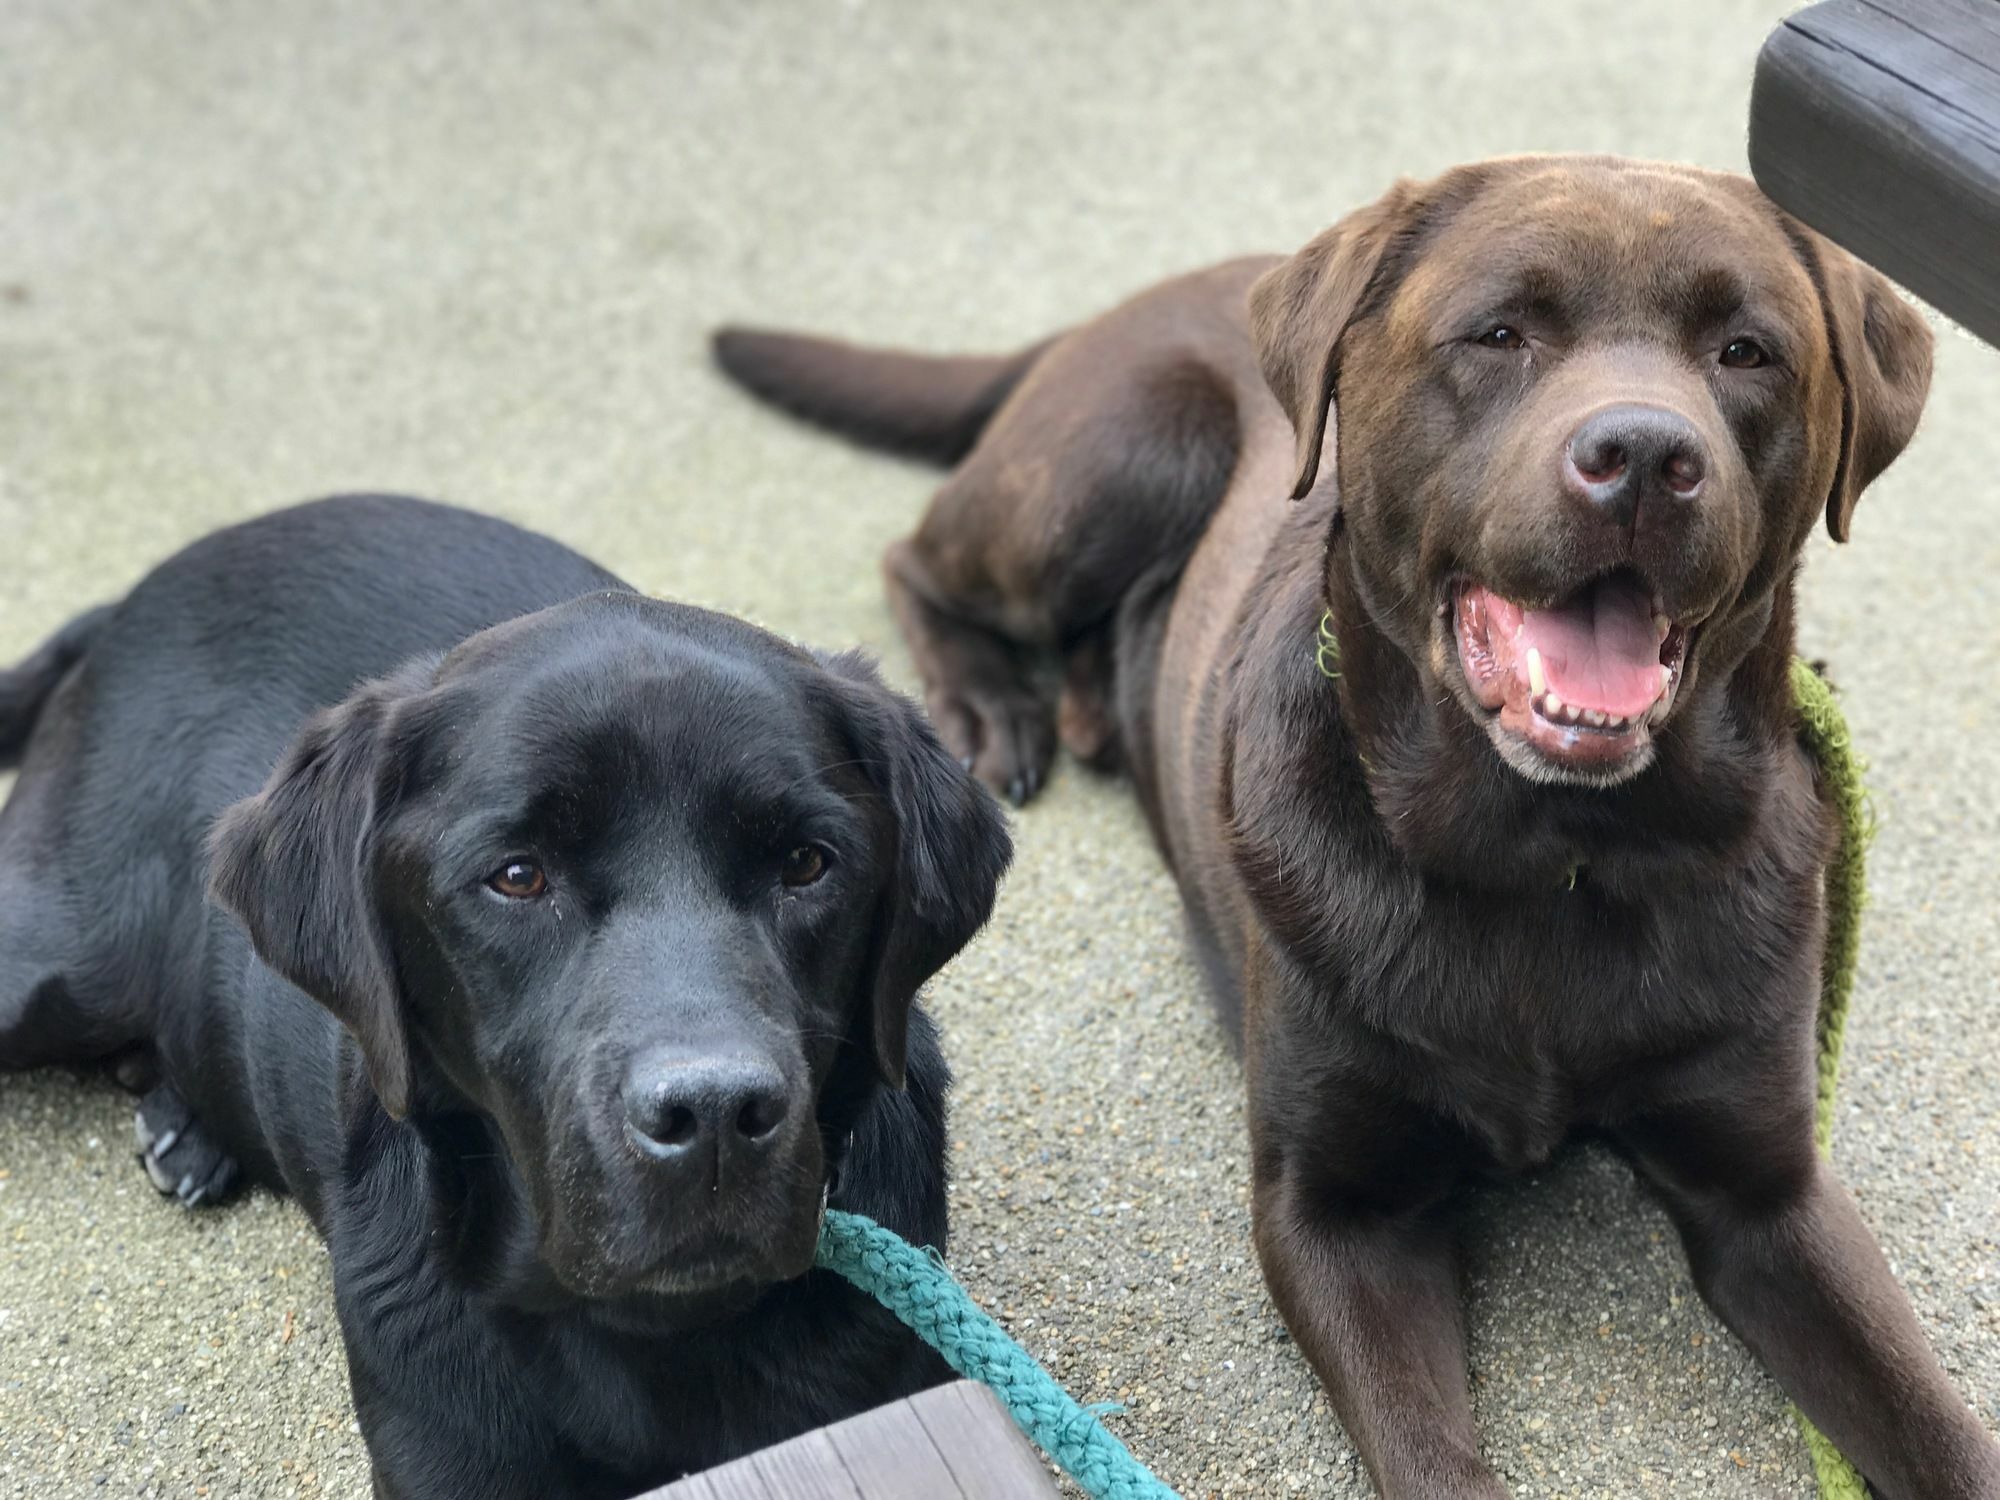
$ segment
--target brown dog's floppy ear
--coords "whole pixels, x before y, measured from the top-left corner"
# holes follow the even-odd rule
[[[412,1074],[398,979],[373,886],[372,867],[381,802],[393,784],[387,753],[388,729],[397,702],[430,675],[428,666],[365,685],[340,704],[308,718],[259,793],[225,810],[211,833],[211,897],[243,921],[260,959],[331,1012],[357,1041],[382,1108],[398,1119],[408,1114]]]
[[[869,1024],[874,1060],[882,1080],[899,1089],[904,1081],[910,1011],[921,986],[968,943],[990,917],[1000,879],[1012,858],[1011,839],[996,800],[947,752],[918,706],[883,686],[871,665],[859,654],[849,653],[824,661],[845,707],[859,761],[888,802],[896,824],[895,867],[890,871],[869,963]]]
[[[1292,422],[1297,441],[1294,499],[1303,497],[1314,485],[1338,372],[1340,340],[1360,308],[1391,244],[1410,220],[1419,192],[1418,184],[1404,178],[1374,202],[1346,216],[1253,284],[1249,297],[1252,336],[1266,381]]]
[[[1884,276],[1814,233],[1805,233],[1814,254],[1834,362],[1842,389],[1842,431],[1840,455],[1826,509],[1827,530],[1837,542],[1849,539],[1852,516],[1864,489],[1890,465],[1910,441],[1925,403],[1932,373],[1933,337],[1923,317],[1903,299]]]

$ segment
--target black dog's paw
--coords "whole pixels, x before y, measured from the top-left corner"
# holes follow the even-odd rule
[[[134,1125],[139,1160],[157,1191],[174,1197],[188,1209],[224,1199],[235,1185],[239,1173],[235,1160],[210,1143],[182,1100],[170,1087],[161,1085],[147,1094],[136,1113]]]

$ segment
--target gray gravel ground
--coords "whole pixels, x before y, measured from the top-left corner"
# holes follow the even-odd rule
[[[1751,59],[1784,5],[1712,0],[1118,5],[885,3],[429,5],[12,0],[0,17],[0,658],[12,657],[200,531],[335,488],[398,487],[488,508],[555,533],[651,589],[740,612],[813,642],[870,644],[909,680],[876,584],[875,557],[918,514],[932,477],[788,427],[722,387],[704,364],[704,327],[746,313],[912,343],[1000,347],[1024,341],[1167,273],[1247,249],[1288,248],[1398,175],[1512,149],[1601,148],[1739,167]],[[1180,948],[1175,897],[1124,791],[1070,768],[1017,828],[1022,851],[993,928],[934,990],[958,1071],[955,1259],[976,1290],[1082,1397],[1124,1401],[1118,1428],[1189,1495],[1365,1494],[1356,1461],[1262,1292],[1248,1246],[1239,1078]],[[1835,661],[1884,821],[1837,1157],[1962,1387],[2000,1422],[2000,1040],[1993,871],[2000,848],[1999,354],[1946,332],[1930,413],[1916,447],[1864,506],[1851,550],[1813,547],[1805,644]],[[52,1076],[0,1082],[0,1495],[355,1495],[366,1489],[320,1252],[295,1211],[266,1197],[190,1217],[160,1203],[129,1158],[129,1102],[105,1084]],[[1779,1394],[1697,1301],[1666,1223],[1615,1161],[1586,1152],[1475,1203],[1468,1234],[1477,1407],[1491,1454],[1521,1495],[1800,1496],[1811,1483]]]

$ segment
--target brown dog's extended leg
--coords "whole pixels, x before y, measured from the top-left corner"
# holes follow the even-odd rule
[[[1254,1235],[1262,1269],[1285,1322],[1328,1391],[1338,1415],[1386,1500],[1493,1500],[1507,1491],[1482,1460],[1470,1408],[1456,1252],[1445,1204],[1456,1179],[1460,1142],[1434,1118],[1371,1086],[1361,1073],[1307,1078],[1295,1068],[1253,1068]],[[1266,1040],[1257,1051],[1309,1057],[1296,1040],[1279,1048]]]
[[[913,541],[894,543],[884,557],[884,573],[891,607],[924,683],[928,714],[947,748],[990,785],[1019,805],[1038,792],[1054,752],[1053,724],[1048,705],[1034,677],[1034,655],[1002,633],[955,612],[936,597],[941,594]]]
[[[1301,1206],[1259,1213],[1258,1251],[1270,1288],[1292,1332],[1332,1397],[1338,1415],[1386,1500],[1484,1500],[1508,1493],[1481,1459],[1467,1395],[1462,1324],[1453,1246],[1447,1228],[1432,1215],[1379,1216],[1334,1205]]]
[[[891,548],[884,562],[893,606],[923,676],[932,715],[947,745],[993,787],[1024,803],[1044,782],[1057,743],[1053,706],[1035,671],[1039,656],[1062,656],[1070,680],[1068,721],[1080,749],[1096,761],[1114,753],[1107,711],[1111,622],[1127,589],[1164,561],[1185,559],[1225,488],[1235,455],[1237,420],[1233,390],[1224,378],[1186,354],[1096,347],[1093,327],[1055,345],[936,496],[915,536]]]
[[[1686,1108],[1620,1132],[1679,1225],[1701,1293],[1819,1428],[1856,1464],[1884,1500],[1989,1500],[2000,1496],[2000,1450],[1947,1378],[1851,1196],[1813,1149],[1809,1099],[1778,1111],[1758,1103],[1758,1090],[1749,1086],[1707,1106]]]
[[[1056,711],[1041,666],[1052,655],[1064,664],[1062,737],[1079,756],[1102,765],[1117,755],[1110,703],[1117,648],[1113,625],[1122,599],[1138,580],[1184,563],[1225,492],[1238,450],[1240,392],[1257,376],[1239,327],[1229,354],[1210,355],[1230,335],[1224,314],[1248,278],[1241,271],[1178,282],[1156,292],[1150,314],[1134,304],[1053,343],[997,413],[965,460],[937,493],[915,535],[891,548],[885,559],[891,602],[926,685],[930,711],[946,743],[988,784],[1022,803],[1043,784],[1057,741]]]

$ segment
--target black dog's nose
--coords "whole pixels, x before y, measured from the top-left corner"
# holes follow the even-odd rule
[[[1565,487],[1622,526],[1631,524],[1643,499],[1667,497],[1686,501],[1696,497],[1706,476],[1708,461],[1705,445],[1690,420],[1664,407],[1626,403],[1600,410],[1584,420],[1570,437],[1562,465]]]
[[[788,1099],[784,1078],[773,1063],[741,1054],[717,1056],[670,1051],[647,1054],[632,1066],[621,1092],[626,1118],[637,1141],[650,1154],[663,1160],[727,1158],[768,1144],[787,1115]]]

